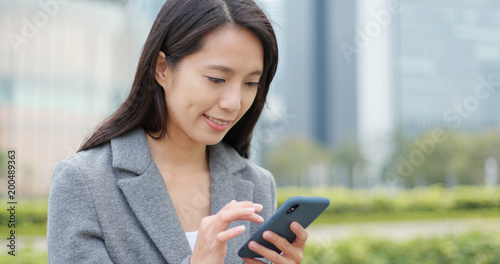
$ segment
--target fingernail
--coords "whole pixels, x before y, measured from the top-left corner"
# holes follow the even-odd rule
[[[263,237],[267,239],[271,239],[273,236],[273,235],[270,231],[266,231],[263,233]]]
[[[238,226],[238,231],[243,231],[247,228],[243,225],[239,225],[241,226]]]
[[[258,210],[259,210],[263,209],[263,205],[261,204],[257,204],[259,203],[255,204],[255,209]]]
[[[245,211],[246,213],[250,213],[250,214],[255,212],[255,208],[246,208]]]
[[[255,242],[253,241],[249,243],[249,247],[254,250],[257,249],[258,249],[259,245]]]

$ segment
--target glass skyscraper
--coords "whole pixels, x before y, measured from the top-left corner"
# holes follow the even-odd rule
[[[437,127],[448,129],[471,131],[480,131],[500,127],[500,49],[500,0],[481,0],[477,1],[461,0],[417,0],[415,1],[402,1],[402,11],[395,26],[395,73],[394,91],[396,96],[395,110],[401,131],[408,136],[415,136],[427,130]]]

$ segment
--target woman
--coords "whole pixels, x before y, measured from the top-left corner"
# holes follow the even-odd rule
[[[48,220],[48,263],[193,263],[263,263],[255,259],[242,259],[237,256],[237,251],[262,222],[270,217],[276,208],[275,184],[271,174],[247,160],[252,131],[264,106],[268,89],[276,70],[278,54],[276,39],[272,27],[264,14],[252,0],[168,0],[161,9],[143,49],[132,89],[128,97],[118,110],[102,123],[76,154],[56,165],[50,192]],[[290,226],[298,238],[292,243],[269,231],[263,236],[283,251],[280,255],[253,242],[249,247],[274,263],[300,263],[308,233],[296,222]]]

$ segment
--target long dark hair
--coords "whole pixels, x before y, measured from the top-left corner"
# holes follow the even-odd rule
[[[147,133],[157,139],[162,139],[166,134],[167,110],[163,88],[155,81],[155,72],[158,55],[160,51],[165,52],[168,66],[174,69],[184,57],[200,50],[203,44],[203,38],[211,31],[221,26],[229,24],[247,28],[259,37],[262,43],[264,51],[263,75],[260,80],[260,87],[253,103],[237,124],[232,127],[222,140],[231,146],[242,156],[248,158],[252,132],[265,104],[269,86],[276,72],[278,57],[278,50],[276,38],[273,28],[269,20],[260,8],[251,0],[168,0],[163,6],[156,19],[144,46],[138,66],[132,88],[127,98],[115,112],[101,123],[89,138],[83,144],[78,151],[89,149],[104,143],[137,127],[143,127]],[[160,133],[155,137],[151,134]]]

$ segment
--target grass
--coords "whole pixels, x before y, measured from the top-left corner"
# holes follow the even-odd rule
[[[500,264],[500,233],[472,232],[461,235],[449,235],[442,237],[422,238],[418,238],[405,242],[397,242],[381,238],[373,238],[361,236],[348,238],[344,240],[322,244],[307,243],[303,264],[374,264],[418,264],[422,263],[431,264],[467,264],[471,263],[480,264]]]

